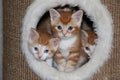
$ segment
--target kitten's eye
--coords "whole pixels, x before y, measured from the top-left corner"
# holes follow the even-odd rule
[[[73,28],[74,27],[70,26],[69,25],[68,30],[73,30]]]
[[[58,26],[56,27],[60,30],[62,30],[62,26]]]
[[[85,49],[89,51],[91,49],[89,47],[85,47]]]
[[[48,53],[49,50],[45,49],[47,50],[44,50],[44,53]]]
[[[38,51],[38,48],[36,47],[33,48],[35,49],[33,50]]]

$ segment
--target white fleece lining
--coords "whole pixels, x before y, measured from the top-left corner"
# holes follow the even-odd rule
[[[23,21],[22,36],[22,40],[21,45],[22,43],[22,49],[23,53],[25,56],[26,60],[28,63],[30,67],[37,75],[46,80],[84,80],[90,77],[99,70],[102,65],[103,67],[103,65],[108,59],[111,52],[113,36],[113,26],[112,19],[110,14],[106,8],[106,7],[101,4],[100,0],[34,0],[33,2],[28,8]],[[89,62],[85,64],[85,65],[78,69],[73,72],[70,73],[60,72],[53,68],[49,66],[44,62],[40,62],[36,60],[30,52],[28,48],[28,42],[30,30],[32,28],[36,28],[36,26],[38,22],[45,12],[52,8],[56,7],[60,5],[63,6],[65,5],[68,4],[72,6],[77,6],[84,10],[92,21],[94,22],[94,27],[96,28],[96,32],[98,36],[97,45],[94,52],[92,57]]]

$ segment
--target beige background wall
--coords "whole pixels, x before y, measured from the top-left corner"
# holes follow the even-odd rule
[[[0,0],[0,80],[2,80],[2,51],[3,53],[2,44],[2,0]]]

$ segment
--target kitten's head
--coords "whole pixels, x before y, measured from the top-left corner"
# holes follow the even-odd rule
[[[50,13],[51,23],[52,32],[58,37],[62,39],[67,39],[72,37],[78,34],[79,34],[80,30],[81,23],[82,21],[83,12],[84,11],[80,10],[74,13],[70,12],[59,12],[54,9],[50,9]]]
[[[45,35],[44,37],[39,36],[38,32],[34,29],[31,29],[30,35],[29,48],[31,52],[35,57],[36,59],[41,60],[45,60],[52,57],[55,53],[57,51],[58,45],[60,40],[57,38],[44,39]]]
[[[95,44],[90,44],[88,40],[89,38],[88,39],[89,36],[87,32],[83,30],[81,30],[81,35],[82,45],[85,52],[86,54],[87,52],[88,56],[91,56],[93,53],[95,48]],[[92,38],[92,37],[91,36],[91,38]]]

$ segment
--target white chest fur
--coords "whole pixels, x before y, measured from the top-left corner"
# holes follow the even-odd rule
[[[59,46],[61,54],[65,57],[67,57],[69,54],[69,50],[71,47],[75,42],[77,38],[77,36],[71,38],[70,39],[62,40],[61,41]]]

